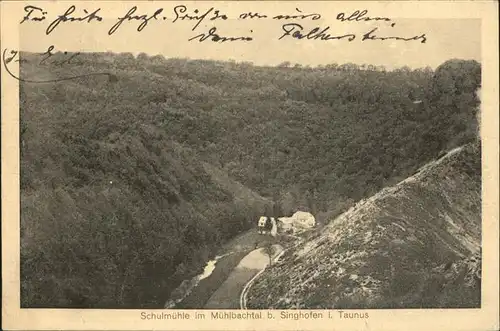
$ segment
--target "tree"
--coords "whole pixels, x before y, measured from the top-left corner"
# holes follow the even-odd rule
[[[336,63],[330,63],[332,64],[327,64],[326,67],[326,69],[332,70],[336,70],[338,68],[338,64]]]
[[[269,217],[267,217],[266,220],[264,229],[269,232],[272,228],[273,227],[271,218]]]
[[[455,59],[444,62],[437,68],[432,79],[433,97],[438,98],[444,95],[451,95],[463,93],[474,93],[481,85],[481,66],[477,61],[471,60],[459,60]]]
[[[137,59],[137,60],[142,61],[146,61],[150,58],[149,55],[143,52],[142,52],[138,54]]]
[[[269,258],[269,266],[273,265],[272,264],[272,259],[274,252],[274,248],[272,244],[272,243],[268,242],[264,248],[264,252]]]

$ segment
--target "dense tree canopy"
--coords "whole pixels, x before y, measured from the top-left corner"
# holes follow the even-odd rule
[[[22,305],[62,307],[160,307],[175,286],[195,273],[223,242],[254,225],[260,214],[290,214],[300,208],[332,215],[387,185],[408,175],[443,151],[473,139],[476,131],[474,112],[478,102],[473,91],[480,85],[480,65],[473,61],[450,60],[433,71],[428,68],[389,71],[369,65],[362,68],[353,64],[333,64],[316,68],[293,67],[288,63],[275,67],[255,67],[249,63],[194,61],[141,54],[81,54],[71,69],[72,74],[103,70],[112,72],[117,79],[112,83],[105,77],[91,77],[51,84],[21,84],[21,165]],[[23,62],[21,74],[55,78],[68,75],[68,69],[58,66],[39,68]]]

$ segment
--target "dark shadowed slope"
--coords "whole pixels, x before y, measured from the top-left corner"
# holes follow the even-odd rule
[[[367,200],[361,202],[331,222],[313,239],[290,249],[283,257],[281,263],[268,270],[255,284],[249,294],[249,308],[341,308],[480,307],[481,187],[481,161],[479,144],[470,144],[450,152],[442,158],[426,165],[417,173],[393,187],[386,188]]]
[[[69,308],[161,308],[171,292],[185,279],[189,279],[201,271],[207,260],[212,258],[225,242],[253,226],[255,218],[271,204],[268,200],[226,177],[221,169],[215,177],[204,168],[197,153],[187,146],[178,142],[166,131],[158,126],[156,116],[158,110],[147,105],[133,104],[125,99],[135,90],[125,85],[118,87],[96,78],[90,81],[80,80],[47,84],[20,84],[21,144],[21,307]],[[57,77],[58,72],[42,67],[35,70],[24,62],[21,68],[23,74],[41,79]],[[122,73],[122,81],[142,83],[133,73]]]

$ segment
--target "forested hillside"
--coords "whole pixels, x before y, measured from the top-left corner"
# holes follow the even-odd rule
[[[476,132],[474,91],[480,84],[480,65],[473,61],[451,60],[435,70],[402,68],[394,71],[348,64],[314,68],[288,67],[256,67],[248,63],[200,61],[106,53],[102,54],[80,54],[68,65],[38,64],[36,55],[24,53],[20,71],[25,78],[51,79],[92,72],[110,71],[112,77],[98,76],[46,84],[20,83],[21,123],[21,291],[23,307],[159,307],[177,285],[197,272],[204,262],[223,242],[253,225],[257,216],[267,213],[289,214],[299,208],[308,209],[318,215],[335,215],[357,201],[414,172],[418,167],[446,150],[472,140]]]

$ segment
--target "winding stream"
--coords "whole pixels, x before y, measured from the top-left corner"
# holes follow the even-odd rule
[[[202,280],[209,277],[215,269],[218,260],[233,253],[234,252],[230,252],[225,254],[217,256],[214,259],[207,262],[202,273],[196,276],[189,280],[185,280],[172,292],[173,294],[171,298],[166,302],[164,308],[166,309],[170,309],[175,307],[177,303],[178,303],[185,299],[199,283]]]

